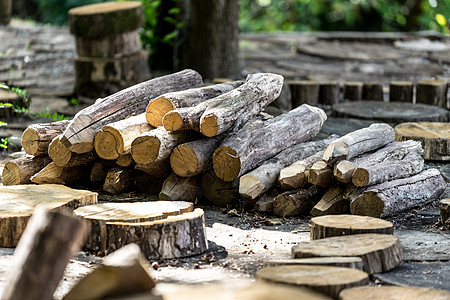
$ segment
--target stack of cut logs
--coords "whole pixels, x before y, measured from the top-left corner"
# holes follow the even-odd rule
[[[278,97],[283,85],[283,76],[267,73],[249,75],[246,80],[201,87],[203,83],[200,75],[191,69],[180,72],[152,79],[98,100],[92,105],[82,110],[70,121],[30,125],[23,134],[22,144],[28,156],[7,163],[3,173],[3,185],[55,183],[73,186],[89,181],[102,184],[105,191],[114,194],[134,189],[151,193],[158,193],[161,200],[193,200],[202,196],[217,205],[224,206],[237,200],[240,194],[244,201],[263,211],[272,211],[279,216],[290,216],[310,213],[314,216],[349,212],[373,216],[387,215],[436,199],[444,189],[445,183],[439,172],[433,169],[423,170],[422,148],[418,141],[394,142],[395,132],[388,124],[375,124],[342,137],[332,136],[322,140],[311,141],[319,132],[327,117],[321,109],[305,104],[274,118],[263,113],[263,109]]]

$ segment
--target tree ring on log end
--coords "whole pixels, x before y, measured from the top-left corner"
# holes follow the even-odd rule
[[[212,137],[217,135],[218,133],[219,128],[218,119],[216,115],[207,115],[201,118],[200,130],[202,134],[208,137]]]
[[[227,146],[222,146],[215,150],[213,157],[213,166],[216,176],[220,179],[224,181],[233,181],[238,178],[241,168],[241,162],[239,156],[235,150]]]
[[[94,142],[94,147],[99,157],[109,160],[117,159],[123,151],[123,142],[118,141],[117,138],[121,138],[120,134],[117,130],[112,128],[108,128],[108,131],[104,130],[98,132],[95,137]],[[113,133],[115,130],[116,134]]]
[[[70,149],[66,147],[66,145],[59,138],[55,138],[51,143],[49,146],[48,152],[49,156],[55,164],[55,165],[60,166],[64,166],[70,161],[72,154]]]
[[[162,126],[163,124],[162,120],[164,116],[165,115],[170,111],[176,109],[176,108],[170,100],[164,97],[160,97],[151,101],[148,105],[146,109],[146,119],[148,123],[154,127]]]
[[[163,120],[162,122],[165,129],[169,131],[174,131],[181,130],[183,126],[183,121],[181,117],[178,113],[174,111],[171,111],[164,115]]]
[[[27,154],[34,155],[35,155],[38,149],[39,145],[39,136],[37,132],[34,128],[27,128],[23,133],[21,138],[22,142],[22,146]]]
[[[20,179],[21,181],[20,175],[20,171],[19,167],[15,164],[11,162],[6,162],[4,169],[2,173],[2,181],[3,185],[7,186],[12,185],[16,185],[20,184]]]
[[[138,164],[144,165],[149,164],[154,161],[158,157],[161,144],[160,140],[153,136],[142,136],[136,138],[132,143],[131,154],[134,161]]]
[[[171,154],[170,159],[170,163],[173,170],[176,174],[182,177],[186,177],[193,176],[198,169],[198,159],[194,151],[189,147],[185,145],[180,145],[175,148]]]
[[[357,168],[354,172],[353,176],[352,181],[353,184],[359,187],[364,187],[368,185],[369,179],[369,173],[367,169],[361,168]]]
[[[376,192],[370,191],[360,196],[353,201],[352,201],[350,205],[350,209],[352,214],[368,216],[375,217],[379,217],[383,213],[384,207],[384,202],[377,196]]]

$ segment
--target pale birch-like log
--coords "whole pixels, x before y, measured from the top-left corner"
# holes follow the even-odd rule
[[[149,131],[154,128],[147,123],[145,117],[145,113],[143,113],[104,126],[95,136],[94,145],[95,150],[99,157],[110,160],[118,159],[120,155],[131,151],[131,145],[134,139],[141,134]]]
[[[59,137],[55,137],[50,144],[48,149],[48,153],[53,162],[56,165],[60,167],[64,167],[68,168],[78,166],[92,161],[98,158],[97,153],[93,150],[88,152],[79,154],[73,152],[62,143]]]
[[[321,187],[327,187],[331,185],[334,181],[333,174],[333,170],[325,161],[321,160],[319,160],[312,165],[308,172],[308,182],[312,184],[317,185]]]
[[[321,199],[316,204],[312,209],[310,213],[313,217],[328,215],[333,215],[347,213],[349,210],[349,204],[348,200],[344,198],[344,188],[340,186],[333,186],[327,190]]]
[[[113,194],[117,194],[125,192],[130,190],[133,186],[134,182],[138,175],[136,170],[132,169],[128,169],[117,167],[118,168],[113,168],[108,171],[103,186],[103,190],[109,193]]]
[[[276,99],[280,95],[284,78],[280,75],[268,73],[257,73],[248,75],[245,83],[237,88],[216,98],[216,101],[209,106],[202,115],[200,121],[200,132],[204,135],[210,137],[218,135],[232,128],[239,128],[249,120],[260,113],[265,107]]]
[[[155,78],[138,84],[118,92],[110,96],[98,100],[92,105],[78,112],[64,132],[61,141],[72,151],[78,153],[84,153],[92,150],[95,135],[103,126],[123,119],[133,114],[143,112],[148,104],[149,100],[167,92],[176,91],[199,86],[203,83],[201,77],[196,71],[190,70],[184,70],[179,72],[168,75]]]
[[[69,186],[82,183],[89,180],[91,170],[91,166],[89,164],[72,167],[60,167],[52,162],[45,167],[40,171],[31,177],[31,182],[38,184],[60,184]]]
[[[363,190],[361,195],[351,202],[350,207],[352,214],[365,215],[375,217],[382,217],[394,215],[398,213],[417,206],[426,204],[435,200],[439,197],[446,188],[446,184],[440,173],[437,169],[428,169],[418,174],[408,178],[398,179],[371,186]]]
[[[213,159],[213,167],[216,174],[219,178],[225,181],[233,181],[250,170],[256,168],[264,161],[272,157],[283,150],[296,144],[310,140],[319,132],[326,119],[324,111],[319,108],[313,107],[305,104],[287,113],[266,121],[255,121],[248,124],[238,131],[234,132],[227,136],[218,149],[214,152]]]
[[[354,131],[344,136],[333,142],[327,147],[323,156],[324,161],[334,164],[337,160],[346,159],[350,159],[364,153],[378,149],[394,141],[395,135],[393,128],[389,125],[384,123],[370,125],[369,127]]]
[[[4,186],[16,185],[23,184],[31,183],[31,177],[33,176],[41,170],[52,161],[48,156],[34,156],[28,155],[21,158],[15,159],[11,161],[6,162],[2,172],[2,182]]]
[[[310,188],[285,192],[275,197],[273,205],[274,214],[278,216],[285,217],[291,217],[299,215],[308,215],[315,204],[319,201],[323,194],[323,190],[317,186],[313,185],[309,187]]]
[[[23,148],[26,153],[30,155],[39,156],[48,155],[48,149],[49,145],[53,139],[57,136],[61,135],[69,124],[69,120],[64,120],[62,121],[46,123],[34,124],[29,125],[23,133],[21,139],[21,143]]]
[[[162,120],[165,114],[178,108],[191,107],[196,105],[206,100],[216,97],[242,85],[244,81],[234,81],[232,82],[228,82],[196,88],[189,89],[181,91],[166,93],[155,98],[150,101],[146,109],[146,119],[149,124],[154,127],[162,126],[163,124]]]
[[[194,200],[201,195],[201,178],[197,176],[189,177],[181,177],[173,173],[164,181],[160,194],[159,192],[159,199],[162,200],[178,201],[182,200],[195,202]]]
[[[327,138],[327,139],[296,144],[278,153],[278,154],[262,163],[259,167],[240,177],[239,190],[240,195],[246,198],[255,199],[267,191],[275,185],[282,169],[296,161],[310,156],[326,148],[335,138]]]

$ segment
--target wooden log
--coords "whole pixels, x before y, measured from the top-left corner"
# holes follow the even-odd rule
[[[122,119],[135,113],[140,113],[145,110],[149,100],[157,96],[170,91],[175,91],[200,86],[202,83],[201,76],[196,72],[192,70],[185,70],[180,72],[152,79],[138,84],[109,96],[102,99],[98,99],[96,103],[78,112],[65,131],[61,141],[74,152],[79,153],[83,153],[88,152],[93,149],[93,143],[96,132],[106,125]]]
[[[275,185],[282,169],[287,166],[290,165],[296,161],[306,158],[326,148],[335,138],[327,138],[327,139],[296,144],[278,153],[278,154],[262,163],[260,166],[240,177],[239,186],[239,191],[240,195],[251,200],[255,199],[267,191]]]
[[[308,172],[308,182],[312,184],[317,185],[321,187],[327,187],[331,185],[334,181],[333,174],[333,170],[325,161],[321,160],[316,162],[311,166],[311,167]]]
[[[95,150],[99,157],[111,160],[118,159],[121,154],[129,153],[131,150],[131,145],[134,139],[141,134],[148,132],[153,128],[146,122],[145,113],[143,113],[104,126],[95,136],[94,145]]]
[[[362,99],[365,100],[371,100],[382,101],[384,100],[383,85],[377,82],[366,82],[363,84]]]
[[[164,200],[177,201],[182,200],[195,202],[196,198],[198,198],[201,194],[201,187],[200,189],[201,182],[200,177],[196,176],[190,177],[181,177],[173,173],[164,181],[160,194],[159,192],[159,199]]]
[[[89,164],[72,167],[61,167],[57,166],[53,161],[45,167],[40,171],[31,177],[31,182],[38,184],[60,184],[70,186],[74,185],[78,185],[88,180],[90,175],[91,170],[91,166]]]
[[[135,166],[135,163],[131,155],[131,153],[122,153],[116,160],[116,164],[122,167],[127,168],[131,168]]]
[[[343,99],[350,100],[359,100],[363,99],[362,96],[363,83],[361,82],[345,82],[344,84]]]
[[[382,299],[387,300],[410,299],[437,300],[444,300],[450,298],[450,292],[445,290],[410,286],[366,286],[362,287],[353,287],[342,291],[339,295],[339,300],[364,299],[369,300]]]
[[[157,177],[144,173],[137,177],[134,183],[136,190],[140,192],[153,194],[157,194],[161,191],[165,178],[161,178]]]
[[[372,166],[387,161],[401,160],[412,153],[419,155],[423,155],[423,150],[419,142],[409,140],[402,142],[392,142],[372,153],[366,153],[349,160],[342,160],[335,164],[334,169],[334,177],[341,182],[347,183],[351,182],[354,171],[359,167],[363,168]]]
[[[319,258],[316,257],[312,258],[307,258],[285,259],[277,259],[264,261],[263,267],[272,267],[286,265],[319,265],[341,267],[350,268],[354,269],[363,270],[363,262],[361,258],[357,257],[321,257]]]
[[[327,266],[295,265],[283,265],[285,266],[267,267],[256,272],[256,278],[271,283],[280,283],[298,286],[306,287],[331,297],[337,299],[340,291],[353,286],[367,285],[369,282],[368,274],[360,270],[347,268]]]
[[[37,173],[52,161],[48,156],[39,156],[35,157],[30,155],[28,155],[21,158],[16,159],[6,162],[2,172],[2,182],[4,186],[16,185],[23,184],[31,183],[30,178]]]
[[[52,212],[42,207],[37,209],[31,218],[27,227],[14,253],[15,267],[9,272],[9,278],[1,296],[2,299],[52,299],[55,291],[64,273],[65,268],[71,258],[81,246],[87,231],[87,225],[81,220],[72,216],[58,212]]]
[[[395,101],[399,102],[403,102],[412,103],[413,101],[413,91],[414,85],[412,82],[406,81],[394,81],[389,83],[389,101],[391,102]]]
[[[395,134],[393,129],[390,125],[382,123],[380,124],[376,123],[369,126],[369,127],[354,131],[332,142],[326,149],[323,156],[323,160],[329,163],[333,164],[338,160],[345,159],[349,159],[361,154],[378,149],[389,143],[393,142],[395,138]]]
[[[379,234],[359,234],[352,235],[333,237],[309,241],[305,241],[298,244],[292,248],[292,258],[326,257],[341,256],[347,257],[350,256],[356,256],[362,258],[364,265],[363,270],[369,274],[384,272],[392,269],[401,263],[403,256],[402,249],[398,237],[393,235]]]
[[[90,299],[113,298],[122,295],[129,295],[135,293],[150,291],[155,287],[156,283],[150,273],[151,266],[141,252],[139,247],[135,244],[128,244],[104,258],[101,265],[83,278],[64,296],[64,300]]]
[[[170,165],[169,159],[167,159],[160,162],[154,162],[149,164],[143,165],[138,164],[134,167],[135,169],[143,172],[149,175],[160,178],[165,178],[169,176],[172,172]]]
[[[307,104],[315,106],[319,103],[319,82],[313,81],[289,81],[288,83],[291,90],[292,99],[292,103],[293,109],[303,104]]]
[[[110,161],[97,161],[93,163],[89,178],[91,182],[96,183],[100,183],[103,185],[105,181],[106,177],[107,174],[110,169],[114,167],[114,163]]]
[[[109,193],[113,194],[117,194],[125,192],[130,190],[133,186],[134,182],[138,175],[135,169],[128,169],[117,167],[118,168],[113,168],[108,171],[106,175],[105,181],[103,185],[103,190]]]
[[[328,215],[332,215],[341,214],[349,212],[349,202],[345,199],[344,194],[344,188],[340,186],[333,186],[327,190],[323,196],[312,209],[310,213],[313,217]]]
[[[413,140],[420,141],[424,150],[423,157],[426,160],[435,160],[450,161],[450,124],[447,122],[420,122],[416,123],[405,123],[397,125],[394,129],[395,133],[395,137],[397,141],[402,141],[411,139]]]
[[[214,99],[217,99],[213,104],[209,105],[200,118],[200,132],[207,137],[213,137],[225,132],[232,128],[239,128],[249,120],[261,112],[263,108],[275,100],[281,92],[283,84],[283,77],[280,75],[268,73],[249,74],[245,83],[239,87]]]
[[[357,186],[361,187],[378,184],[384,182],[407,177],[420,173],[423,169],[424,165],[424,160],[419,154],[415,153],[407,154],[402,160],[389,160],[373,165],[366,167],[359,167],[355,169],[352,178],[352,183]]]
[[[169,132],[163,127],[160,127],[143,133],[134,138],[131,144],[131,154],[134,161],[138,164],[144,165],[169,159],[172,150],[178,145],[197,139],[198,135],[193,132]]]
[[[235,81],[231,82],[225,82],[220,84],[210,85],[198,88],[189,89],[176,92],[166,93],[155,98],[150,101],[146,109],[146,119],[149,124],[154,127],[162,126],[163,124],[162,120],[165,114],[178,108],[191,107],[196,105],[204,101],[228,92],[237,87],[243,84],[243,81]]]
[[[337,103],[340,101],[340,87],[338,83],[334,81],[330,81],[332,82],[320,82],[319,87],[319,103],[330,105]]]
[[[222,180],[217,177],[213,171],[205,173],[202,177],[201,189],[203,195],[208,201],[217,206],[222,207],[226,207],[238,201],[239,197],[238,187],[239,185],[239,180],[228,182]]]
[[[270,195],[264,194],[256,202],[254,206],[254,208],[256,211],[268,213],[273,213],[274,211],[274,197]]]
[[[273,211],[275,215],[283,217],[291,217],[299,215],[308,215],[315,204],[319,201],[323,194],[323,190],[317,186],[313,185],[306,189],[290,191],[280,194],[274,199],[273,204]]]
[[[446,184],[439,171],[435,169],[428,169],[418,174],[408,178],[398,179],[371,186],[364,190],[362,194],[350,203],[350,207],[352,214],[365,215],[375,217],[381,217],[393,215],[402,211],[434,201],[441,195],[445,188]]]
[[[21,143],[23,148],[26,153],[30,155],[39,156],[48,155],[48,151],[49,145],[54,138],[62,134],[69,123],[68,119],[63,121],[53,122],[48,123],[32,124],[27,127],[23,133],[21,139]]]
[[[97,193],[84,190],[76,190],[60,185],[15,185],[17,186],[0,187],[0,192],[2,196],[2,208],[0,211],[0,247],[16,247],[34,210],[38,206],[44,206],[53,211],[59,211],[72,210],[85,205],[89,205],[97,203]]]
[[[94,160],[98,157],[94,150],[84,153],[78,154],[73,152],[62,143],[59,135],[52,140],[49,146],[48,151],[49,156],[52,160],[54,164],[60,167],[64,167],[69,168],[82,165],[90,162]]]
[[[417,82],[416,87],[416,103],[423,103],[440,107],[447,109],[450,109],[450,100],[447,99],[447,89],[448,91],[447,81],[443,80],[423,80]]]
[[[440,209],[441,221],[442,225],[446,227],[448,229],[450,229],[450,198],[448,198],[440,200]]]
[[[170,156],[170,164],[175,174],[182,177],[188,177],[202,174],[208,171],[212,166],[212,157],[214,152],[225,137],[223,134],[212,138],[206,138],[182,144],[174,148]]]
[[[312,218],[310,221],[310,239],[313,240],[336,236],[370,233],[381,234],[393,234],[394,228],[393,224],[391,222],[377,218],[362,216],[340,214],[342,215],[326,215]]]
[[[248,124],[238,131],[233,133],[226,137],[219,148],[214,152],[213,159],[213,167],[216,174],[219,178],[225,181],[233,181],[250,170],[255,168],[265,160],[275,155],[285,149],[292,146],[309,140],[317,134],[326,119],[326,116],[323,110],[305,104],[287,113],[266,121],[256,121]]]

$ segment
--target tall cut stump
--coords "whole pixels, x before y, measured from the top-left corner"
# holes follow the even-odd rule
[[[380,299],[387,300],[413,299],[430,300],[443,300],[450,299],[450,292],[443,290],[429,288],[408,286],[366,286],[362,287],[356,287],[343,290],[339,295],[340,300],[362,299],[369,300],[376,300]]]

